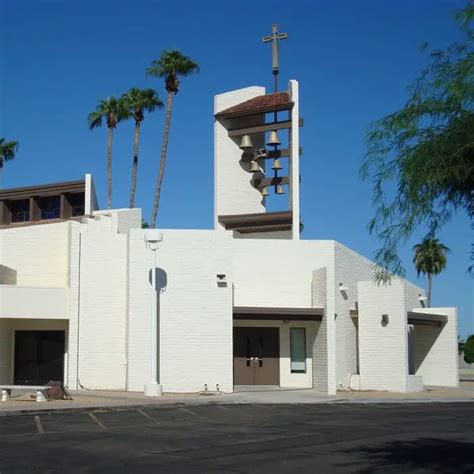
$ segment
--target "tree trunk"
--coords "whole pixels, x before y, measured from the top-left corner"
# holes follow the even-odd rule
[[[432,279],[433,275],[429,273],[428,276],[428,307],[431,307],[432,295]]]
[[[109,127],[108,130],[107,156],[107,195],[108,209],[111,209],[112,205],[112,151],[113,131],[113,127]]]
[[[140,127],[140,122],[136,120],[135,125],[135,133],[134,142],[133,157],[132,174],[130,196],[130,208],[134,208],[135,196],[137,180],[137,173],[138,161],[139,149]]]
[[[153,211],[150,225],[151,229],[156,227],[156,222],[159,204],[161,189],[164,173],[167,150],[170,126],[172,109],[173,95],[175,95],[171,92],[168,92],[167,103],[167,107],[165,121],[164,135],[161,153],[159,168],[159,173],[157,178],[154,202]]]

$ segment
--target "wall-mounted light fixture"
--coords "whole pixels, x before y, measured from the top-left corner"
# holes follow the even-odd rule
[[[217,281],[217,286],[220,287],[227,287],[227,281],[226,274],[218,274],[216,275]]]
[[[418,300],[419,300],[423,308],[424,308],[427,300],[427,297],[420,293],[418,296]]]
[[[384,326],[384,327],[388,325],[389,321],[389,315],[387,314],[382,314],[381,319],[381,325]]]
[[[338,288],[340,292],[346,292],[348,291],[348,287],[343,285],[343,283],[339,283],[339,287]]]

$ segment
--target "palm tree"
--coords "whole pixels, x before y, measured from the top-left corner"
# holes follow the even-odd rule
[[[419,277],[420,273],[428,275],[428,307],[431,307],[432,295],[432,277],[442,272],[446,268],[447,262],[447,254],[450,250],[437,239],[435,238],[425,238],[421,243],[414,246],[413,248],[414,254],[413,261]]]
[[[177,50],[164,50],[159,59],[153,61],[147,71],[147,75],[161,78],[165,78],[165,86],[167,93],[167,104],[165,122],[164,135],[160,159],[159,170],[156,185],[153,211],[150,225],[153,229],[155,227],[159,204],[161,189],[164,173],[172,111],[173,96],[178,93],[179,87],[179,76],[186,76],[199,71],[199,65]]]
[[[130,196],[130,208],[134,207],[137,178],[137,175],[140,131],[141,123],[144,119],[144,111],[152,112],[157,108],[163,108],[163,103],[153,89],[145,89],[131,88],[130,90],[123,94],[120,100],[129,113],[129,117],[133,117],[135,121],[135,130],[133,156],[132,174]]]
[[[119,122],[127,117],[127,112],[123,105],[123,103],[114,97],[109,97],[104,100],[100,100],[95,110],[90,113],[88,117],[89,129],[93,129],[101,126],[104,119],[105,119],[108,129],[107,154],[107,196],[108,208],[110,209],[112,205],[112,152],[113,130]]]
[[[2,170],[5,161],[9,161],[14,159],[19,146],[19,143],[16,141],[11,141],[7,142],[5,138],[0,138],[0,171]]]

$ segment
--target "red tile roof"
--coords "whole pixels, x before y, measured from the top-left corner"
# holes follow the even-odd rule
[[[291,108],[293,104],[287,92],[282,92],[270,94],[262,95],[233,106],[217,113],[216,116],[231,116],[244,115],[248,113],[255,113],[278,110],[286,110]]]

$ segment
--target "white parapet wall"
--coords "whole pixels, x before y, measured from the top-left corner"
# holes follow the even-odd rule
[[[439,326],[415,326],[415,353],[416,375],[422,376],[424,385],[455,387],[459,387],[459,380],[457,326],[457,317],[456,308],[417,308],[416,311],[420,313],[443,315],[447,316],[447,322]]]
[[[10,271],[15,273],[15,284],[22,286],[53,287],[66,287],[68,283],[68,221],[59,223],[49,223],[13,228],[5,228],[0,230],[0,262],[3,266],[8,267]]]
[[[394,278],[389,286],[378,286],[372,281],[359,281],[358,286],[358,314],[359,336],[360,372],[360,389],[365,390],[373,390],[402,392],[406,393],[408,389],[408,380],[407,319],[405,301],[405,287],[404,282]]]

